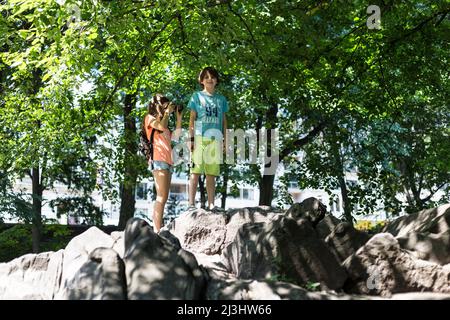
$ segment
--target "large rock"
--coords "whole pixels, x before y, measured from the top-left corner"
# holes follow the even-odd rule
[[[361,247],[367,242],[370,237],[367,233],[355,229],[352,224],[346,222],[342,222],[336,226],[332,232],[325,238],[325,242],[331,250],[331,251],[340,262],[342,262],[348,257],[353,254]]]
[[[98,248],[89,254],[89,260],[85,263],[82,266],[65,288],[65,298],[71,300],[127,300],[125,271],[124,262],[115,250],[108,248]]]
[[[121,259],[122,258],[123,260],[124,254],[124,250],[125,252],[124,245],[124,232],[122,231],[115,231],[110,234],[110,235],[114,242],[112,248],[113,250],[117,252]]]
[[[15,259],[7,263],[0,263],[0,300],[50,300],[54,298],[60,287],[63,262],[63,254],[64,250],[60,250],[56,252],[46,252],[38,254],[28,254]]]
[[[388,296],[394,293],[414,292],[419,291],[427,292],[450,293],[450,265],[443,266],[426,261],[420,260],[415,258],[405,250],[401,249],[397,240],[390,233],[382,233],[374,236],[361,248],[354,254],[345,260],[343,264],[349,275],[345,290],[349,293],[366,294]]]
[[[258,223],[263,222],[268,223],[279,215],[281,215],[283,211],[277,211],[276,209],[266,206],[258,206],[260,207],[233,209],[228,211],[229,219],[226,225],[226,235],[225,240],[222,246],[222,249],[228,246],[235,238],[238,231],[240,227],[247,223]]]
[[[287,210],[286,215],[291,218],[295,220],[303,218],[307,219],[311,222],[314,228],[325,216],[326,212],[326,206],[317,199],[312,197],[306,199],[300,203],[295,203]]]
[[[178,238],[183,249],[190,251],[212,255],[220,253],[226,236],[228,216],[224,213],[214,213],[201,209],[196,210],[183,213],[169,224],[167,228],[170,232]]]
[[[69,242],[64,251],[63,267],[61,281],[61,292],[56,295],[55,299],[66,299],[66,293],[64,288],[72,281],[76,274],[83,264],[89,261],[89,254],[99,247],[110,248],[114,247],[115,241],[113,238],[96,227],[92,227],[83,233],[75,237]]]
[[[125,259],[128,299],[132,300],[153,299],[185,299],[189,300],[201,298],[205,283],[203,272],[199,267],[195,258],[192,254],[182,249],[179,249],[173,245],[171,241],[157,235],[144,220],[133,218],[128,221],[125,231]]]
[[[450,229],[449,231],[438,234],[432,234],[434,233],[427,234],[415,232],[411,232],[405,236],[396,238],[402,248],[412,251],[415,257],[437,263],[443,265],[450,263]]]
[[[251,280],[239,279],[231,275],[225,275],[209,271],[209,279],[206,292],[206,299],[209,300],[357,300],[372,299],[372,297],[340,294],[332,291],[311,292],[301,287],[291,283],[279,281],[263,280]]]
[[[423,233],[443,233],[450,230],[450,204],[446,204],[435,208],[423,210],[406,216],[403,216],[389,223],[384,227],[383,232],[388,232],[397,237],[403,237],[408,236],[408,234],[412,232]]]
[[[341,220],[330,214],[326,214],[324,218],[316,225],[315,229],[321,239],[325,239],[335,228],[338,224],[342,222]]]
[[[317,235],[310,222],[305,219],[296,220],[281,216],[269,223],[245,224],[239,231],[235,239],[223,252],[223,262],[227,269],[239,278],[246,279],[263,279],[282,280],[301,285],[319,282],[325,288],[336,290],[342,288],[346,278],[345,272],[323,241]]]

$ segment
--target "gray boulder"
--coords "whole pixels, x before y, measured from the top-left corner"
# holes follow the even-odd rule
[[[241,279],[263,279],[282,280],[301,285],[318,282],[325,288],[336,290],[341,289],[346,279],[345,272],[324,242],[317,235],[310,222],[304,219],[295,220],[281,216],[269,223],[245,224],[239,231],[235,239],[223,252],[223,263],[227,269]]]
[[[447,231],[439,234],[430,233],[428,234],[424,233],[412,232],[405,236],[396,238],[402,248],[412,251],[412,254],[419,259],[430,261],[441,265],[450,264],[450,230]]]
[[[63,254],[64,250],[60,250],[56,252],[46,252],[38,254],[28,254],[15,259],[7,263],[0,263],[0,300],[49,300],[53,299],[59,290],[62,272],[63,260]]]
[[[125,252],[124,245],[124,232],[122,231],[115,231],[110,234],[110,235],[114,242],[112,248],[113,250],[117,252],[121,259],[122,258],[123,260],[124,254],[124,250]]]
[[[324,218],[316,225],[315,229],[321,239],[325,239],[335,228],[338,224],[342,222],[341,220],[330,214],[326,214]]]
[[[397,240],[389,233],[382,233],[374,236],[362,247],[354,254],[345,260],[343,264],[347,271],[349,277],[344,290],[349,293],[389,296],[394,293],[415,292],[419,291],[424,292],[450,293],[450,265],[443,266],[433,263],[415,258],[405,250],[401,249]]]
[[[286,212],[286,216],[292,218],[296,220],[304,218],[308,219],[314,227],[325,217],[326,211],[326,206],[317,199],[312,197],[306,199],[300,203],[296,203],[291,206]]]
[[[225,275],[209,271],[210,276],[206,292],[206,299],[209,300],[357,300],[374,299],[369,296],[348,295],[331,291],[325,291],[311,292],[297,285],[291,283],[280,281],[243,279],[239,279],[231,275]]]
[[[226,237],[226,225],[229,217],[224,213],[214,213],[201,209],[196,209],[198,210],[183,213],[169,224],[167,228],[180,242],[182,248],[189,251],[213,255],[220,252]]]
[[[241,226],[247,223],[258,223],[262,222],[267,223],[274,219],[277,216],[282,214],[282,211],[277,211],[273,208],[265,206],[259,206],[261,207],[232,209],[227,212],[229,217],[228,223],[226,225],[226,234],[224,243],[222,245],[222,249],[228,246],[235,238],[238,231]]]
[[[184,299],[191,300],[201,298],[205,283],[203,272],[199,267],[195,258],[192,254],[182,249],[176,248],[171,241],[157,235],[144,220],[133,218],[128,221],[125,231],[125,260],[128,299],[132,300],[163,299]]]
[[[437,234],[446,232],[450,230],[450,204],[446,204],[435,208],[423,210],[409,215],[403,216],[389,223],[383,228],[383,232],[387,232],[397,237],[403,237],[408,236],[408,234],[412,232],[423,233],[433,233]]]
[[[90,253],[88,261],[82,265],[82,266],[65,288],[65,295],[68,300],[127,300],[126,286],[125,269],[124,262],[115,250],[108,248],[98,248]]]
[[[91,227],[83,233],[75,237],[69,242],[64,251],[63,267],[61,281],[61,292],[56,295],[55,299],[66,299],[66,292],[64,290],[73,279],[78,271],[83,265],[85,263],[89,261],[89,255],[96,249],[100,247],[108,248],[112,248],[115,242],[113,238],[96,227]]]
[[[353,225],[347,222],[340,222],[334,229],[324,240],[332,252],[335,256],[341,263],[348,257],[353,254],[369,240],[370,236],[366,233],[362,231],[356,230]]]

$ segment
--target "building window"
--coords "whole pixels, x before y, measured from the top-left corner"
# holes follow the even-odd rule
[[[294,181],[290,181],[289,184],[289,188],[292,189],[297,189],[298,187],[298,182]]]
[[[138,183],[136,190],[136,200],[147,200],[148,198],[148,189],[147,184],[143,183]]]
[[[244,188],[243,191],[243,199],[248,200],[254,200],[254,190],[252,189],[248,189]]]

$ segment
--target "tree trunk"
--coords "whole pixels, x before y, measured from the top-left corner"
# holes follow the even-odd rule
[[[136,161],[136,157],[138,149],[136,135],[136,120],[133,114],[136,104],[136,93],[126,94],[124,101],[123,113],[124,117],[124,138],[125,142],[124,153],[124,179],[121,187],[122,189],[119,223],[118,225],[120,229],[124,229],[128,220],[134,216],[135,208],[135,195],[137,176]]]
[[[271,206],[273,198],[273,188],[275,175],[267,175],[264,169],[264,173],[260,182],[260,190],[259,205]],[[278,122],[277,114],[278,112],[278,108],[276,103],[272,103],[271,106],[266,113],[266,136],[267,144],[266,148],[267,157],[271,158],[272,154],[272,148],[271,144],[272,140],[271,129],[273,128],[277,128]],[[265,168],[269,168],[271,166],[271,162],[267,164],[264,164]],[[258,140],[258,148],[260,149],[261,147],[259,139]],[[256,127],[261,126],[261,123],[258,123]]]
[[[334,155],[336,168],[337,168],[337,176],[341,192],[345,220],[351,223],[353,222],[352,210],[353,210],[351,202],[348,196],[348,190],[346,184],[345,178],[344,165],[340,152],[340,148],[341,146],[339,142],[332,145],[332,151]]]
[[[401,172],[404,176],[403,183],[407,201],[408,205],[407,212],[414,212],[422,210],[424,208],[423,201],[420,197],[420,190],[416,187],[415,183],[414,175],[413,171],[407,161],[403,160],[400,164],[400,168]]]
[[[42,236],[42,199],[43,189],[41,184],[39,171],[39,167],[34,167],[36,168],[32,168],[32,212],[32,247],[33,253],[40,253],[40,244]]]
[[[273,188],[275,175],[264,175],[262,178],[260,185],[260,194],[259,205],[262,205],[271,206],[273,198]]]
[[[199,178],[199,182],[200,200],[200,207],[204,209],[206,208],[207,197],[206,195],[205,180],[206,180],[205,176],[201,175]]]
[[[223,183],[221,197],[221,208],[224,209],[225,209],[226,205],[227,193],[228,175],[228,170],[229,169],[225,168],[223,178]]]
[[[351,223],[353,223],[352,209],[352,206],[348,196],[348,193],[345,180],[343,176],[339,176],[339,181],[341,192],[343,204],[344,214],[345,220]]]

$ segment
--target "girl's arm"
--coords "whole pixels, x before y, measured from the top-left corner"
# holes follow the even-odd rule
[[[173,111],[174,107],[173,105],[169,105],[163,115],[163,117],[159,120],[155,119],[149,123],[149,126],[161,131],[165,130],[167,128],[170,114]]]
[[[182,113],[177,111],[176,114],[176,128],[172,136],[172,140],[173,140],[177,141],[179,138],[181,134],[182,115]]]

